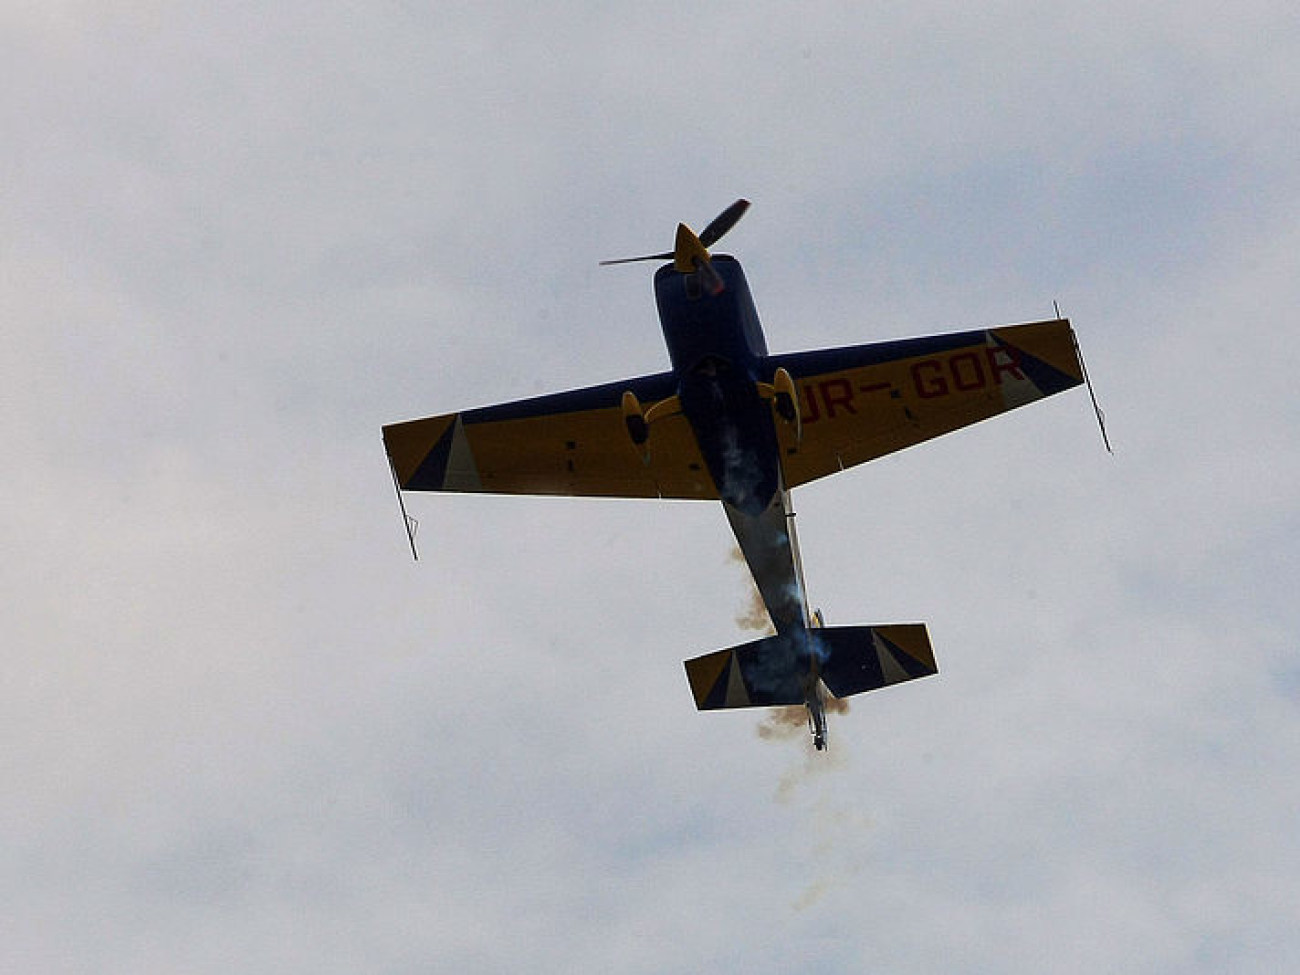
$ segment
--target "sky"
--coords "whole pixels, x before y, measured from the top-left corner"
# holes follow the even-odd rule
[[[1300,967],[1300,600],[1300,394],[1294,324],[1300,300],[1300,18],[1283,2],[772,4],[301,3],[210,5],[17,1],[0,8],[0,327],[4,331],[0,559],[0,969],[49,973],[574,971],[1277,972]],[[773,735],[761,712],[696,713],[680,661],[748,638],[749,582],[715,503],[412,496],[421,560],[411,560],[379,435],[384,423],[665,370],[647,265],[598,268],[601,259],[669,248],[677,220],[699,227],[741,195],[755,205],[720,248],[743,260],[773,352],[1049,319],[1055,301],[1076,327],[1116,451],[1108,456],[1082,389],[799,489],[795,496],[809,594],[831,624],[928,622],[940,675],[853,699],[818,757],[802,733]]]

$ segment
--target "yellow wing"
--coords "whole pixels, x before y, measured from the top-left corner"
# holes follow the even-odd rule
[[[647,408],[676,394],[676,380],[670,372],[383,427],[383,440],[399,486],[402,490],[716,500],[718,495],[686,418],[673,414],[655,420],[649,451],[644,456],[629,436],[621,405],[622,394],[630,390]]]
[[[782,441],[782,462],[786,486],[791,488],[949,432],[1081,384],[1083,377],[1074,335],[1067,319],[1041,322],[907,340],[768,357],[769,367],[787,369],[798,391],[802,434],[798,442],[788,430]]]

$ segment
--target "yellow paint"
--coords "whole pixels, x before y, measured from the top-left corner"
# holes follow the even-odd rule
[[[693,231],[685,223],[679,223],[676,235],[674,251],[674,268],[680,273],[690,273],[696,270],[696,262],[709,262],[708,252]]]
[[[925,624],[893,624],[873,627],[881,637],[932,671],[937,672],[937,666]]]
[[[432,489],[495,493],[717,500],[718,495],[685,417],[669,414],[657,419],[643,458],[627,433],[622,406],[612,407],[498,421],[461,424],[451,461],[472,464],[475,471],[449,469],[446,482]],[[452,414],[385,427],[384,440],[401,485],[408,489],[412,477],[459,415]]]
[[[385,446],[400,486],[405,487],[429,453],[457,417],[452,414],[385,426],[383,430],[383,435]]]
[[[731,658],[731,650],[723,650],[685,661],[685,666],[694,697],[698,708],[702,708],[710,693],[717,684],[724,670]]]
[[[858,368],[794,377],[803,429],[796,451],[783,444],[782,463],[786,486],[791,488],[975,423],[1037,399],[1030,386],[1025,397],[1009,402],[1002,390],[1018,385],[1008,371],[994,377],[988,358],[992,353],[981,337],[966,347]],[[1075,378],[1082,379],[1068,322],[1052,321],[990,330],[1001,340]],[[972,388],[960,388],[965,382],[980,376],[985,380],[969,383]]]

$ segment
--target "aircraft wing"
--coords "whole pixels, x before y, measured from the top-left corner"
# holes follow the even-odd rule
[[[382,435],[398,486],[401,490],[717,500],[718,494],[685,416],[676,415],[657,418],[646,457],[634,445],[626,428],[620,399],[630,389],[647,408],[676,394],[677,380],[667,372],[608,384],[385,426]]]
[[[798,389],[802,435],[797,445],[792,435],[782,438],[782,461],[786,487],[791,488],[991,417],[1084,383],[1074,334],[1067,319],[1047,321],[913,339],[773,356],[765,360],[774,373],[779,366],[787,370]]]

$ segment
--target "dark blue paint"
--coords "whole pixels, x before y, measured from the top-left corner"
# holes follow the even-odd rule
[[[652,403],[672,395],[677,391],[678,379],[671,371],[628,380],[624,380],[468,410],[460,414],[465,425],[477,423],[513,420],[619,406],[623,392],[630,390],[644,402]]]
[[[761,376],[768,350],[748,285],[739,263],[727,255],[714,256],[713,265],[726,286],[717,296],[704,292],[696,275],[678,273],[671,264],[660,268],[654,278],[654,288],[661,326],[678,385],[682,407],[722,500],[755,517],[764,511],[779,487],[779,452],[772,412],[755,385],[761,379],[770,382],[770,376]]]

